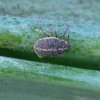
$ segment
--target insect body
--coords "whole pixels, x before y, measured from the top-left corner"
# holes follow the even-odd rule
[[[58,36],[57,37],[57,33],[51,26],[52,31],[55,33],[56,37],[49,37],[49,35],[47,33],[43,32],[42,33],[48,36],[45,38],[39,39],[34,45],[34,50],[38,56],[38,57],[42,58],[46,56],[54,56],[61,55],[70,48],[70,46],[69,42],[65,41],[64,38],[66,34],[66,32],[68,28],[69,27],[66,28],[62,37],[62,39],[57,38]],[[68,36],[69,38],[69,35]]]

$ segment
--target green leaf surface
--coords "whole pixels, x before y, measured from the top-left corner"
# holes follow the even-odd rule
[[[15,59],[6,57],[0,57],[0,80],[1,82],[0,89],[1,87],[0,96],[4,100],[8,98],[10,98],[10,99],[15,97],[15,94],[17,94],[15,100],[19,99],[20,100],[23,98],[26,100],[29,98],[32,99],[30,98],[41,100],[41,98],[45,100],[47,99],[50,100],[50,99],[55,100],[62,100],[63,97],[63,100],[69,99],[74,100],[79,100],[79,98],[89,99],[94,98],[94,100],[95,100],[99,97],[98,95],[100,92],[100,79],[99,81],[100,76],[100,72],[98,71],[88,70],[75,68],[67,66],[55,65],[42,63],[24,60]],[[4,95],[5,92],[6,97],[2,96]],[[9,93],[8,91],[9,89]]]
[[[99,63],[100,58],[100,55],[99,50],[100,38],[99,40],[100,34],[99,36],[100,29],[99,25],[95,25],[86,23],[74,24],[74,23],[70,21],[66,21],[66,22],[59,20],[61,21],[48,20],[23,18],[18,18],[10,17],[4,18],[6,17],[0,17],[1,18],[0,20],[2,24],[0,24],[0,38],[1,55],[4,55],[6,54],[1,53],[5,50],[7,52],[7,50],[11,52],[10,55],[8,52],[8,56],[21,58],[31,60],[42,62],[52,63],[62,65],[66,65],[78,67],[87,69],[91,69],[100,70],[100,66],[99,68],[100,62]],[[66,27],[67,23],[70,26],[68,32],[68,33],[70,36],[70,41],[69,39],[70,47],[69,51],[68,51],[61,56],[54,57],[48,57],[41,59],[40,60],[34,52],[33,46],[34,48],[34,43],[38,40],[45,37],[45,35],[41,33],[42,30],[46,32],[51,36],[54,36],[53,32],[50,29],[50,25],[52,25],[57,31],[59,38],[61,38],[62,34],[62,33]],[[29,24],[32,25],[32,26],[36,31],[31,30],[29,26]],[[66,34],[65,40],[68,41],[68,38]],[[7,42],[9,42],[8,46],[7,43]],[[16,23],[16,21],[18,22],[20,23]],[[88,25],[88,29],[87,27]],[[22,53],[24,54],[21,54]],[[33,56],[30,56],[31,55]],[[7,54],[6,55],[7,56]]]

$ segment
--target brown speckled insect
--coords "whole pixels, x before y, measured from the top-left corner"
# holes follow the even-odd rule
[[[46,56],[54,56],[61,55],[70,48],[70,46],[69,42],[65,41],[64,38],[68,29],[68,25],[67,28],[65,30],[63,36],[62,34],[62,39],[59,39],[57,35],[57,31],[56,33],[55,28],[54,30],[52,26],[51,28],[54,33],[56,37],[51,37],[45,32],[41,32],[47,36],[48,37],[40,39],[34,44],[34,50],[40,59],[41,58],[42,58]],[[68,38],[69,40],[69,36],[68,34]],[[31,25],[30,28],[32,29]]]

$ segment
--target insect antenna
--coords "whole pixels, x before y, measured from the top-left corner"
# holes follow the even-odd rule
[[[63,36],[62,34],[62,39],[64,39],[67,32],[69,26],[67,25],[66,29],[65,30]],[[69,34],[68,36],[68,41],[69,39]]]
[[[51,29],[54,33],[56,37],[58,37],[57,34],[56,30],[51,26],[50,27]]]
[[[44,34],[48,37],[50,36],[45,32],[38,30],[38,31],[33,28],[30,24],[28,24],[29,28],[33,31],[40,32]]]

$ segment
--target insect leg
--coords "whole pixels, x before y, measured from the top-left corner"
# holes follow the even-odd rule
[[[62,39],[64,39],[67,32],[69,26],[67,25],[66,29],[65,30],[63,36],[62,34]],[[68,38],[69,40],[69,36],[68,34]]]
[[[68,43],[69,41],[69,33],[68,35]]]
[[[48,37],[50,36],[45,32],[42,31],[42,33],[46,35]]]
[[[56,37],[58,37],[57,34],[56,30],[51,26],[50,27],[51,29],[54,33]]]
[[[38,31],[33,28],[30,24],[28,24],[29,28],[33,31],[40,32],[44,34],[48,37],[50,36],[45,32],[38,30]]]
[[[34,31],[34,28],[29,24],[28,23],[29,28],[33,31]]]

